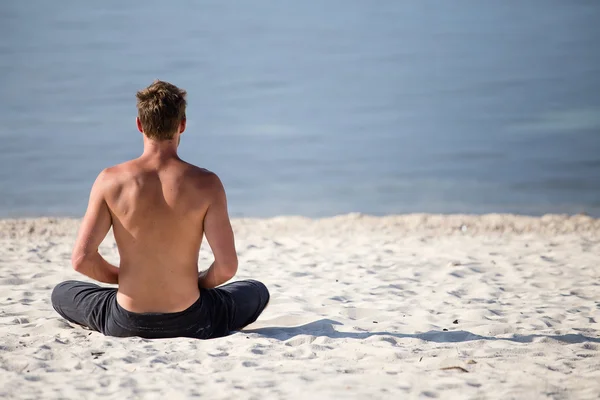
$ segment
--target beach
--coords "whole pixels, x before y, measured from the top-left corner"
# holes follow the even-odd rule
[[[88,280],[71,269],[69,257],[80,220],[64,218],[0,219],[0,397],[13,399],[50,398],[173,399],[201,397],[215,399],[392,399],[409,398],[480,399],[596,399],[600,390],[600,220],[584,215],[550,215],[531,217],[504,214],[472,215],[440,215],[418,214],[376,217],[356,213],[327,218],[283,217],[233,220],[240,266],[236,279],[254,278],[263,281],[271,291],[271,303],[256,323],[227,337],[205,341],[189,339],[150,340],[138,338],[110,338],[64,321],[52,308],[49,295],[55,284],[68,279]],[[110,232],[99,251],[110,261],[119,264],[116,246]],[[207,268],[212,259],[206,243],[200,253],[200,268]]]

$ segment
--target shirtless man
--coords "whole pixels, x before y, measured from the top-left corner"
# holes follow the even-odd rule
[[[186,92],[167,82],[157,81],[137,93],[137,128],[143,134],[144,152],[139,158],[106,169],[100,173],[92,187],[88,207],[82,222],[72,254],[72,266],[76,271],[103,283],[118,284],[118,288],[102,287],[88,282],[70,281],[61,283],[54,288],[51,299],[54,309],[67,320],[83,325],[107,335],[120,337],[137,336],[148,338],[188,337],[205,339],[224,336],[255,321],[269,302],[269,292],[263,283],[252,280],[234,282],[217,288],[235,275],[238,265],[233,234],[228,215],[225,191],[220,180],[214,173],[184,162],[176,155],[180,137],[186,127]],[[120,257],[120,267],[112,266],[98,253],[98,248],[112,226]],[[198,273],[199,251],[204,233],[214,254],[214,263],[205,271]]]

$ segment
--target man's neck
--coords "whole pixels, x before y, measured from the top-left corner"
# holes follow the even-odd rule
[[[179,158],[177,152],[178,142],[179,138],[175,138],[171,140],[164,140],[160,141],[149,139],[146,137],[144,137],[144,150],[142,156],[144,158],[152,158],[164,160],[165,159]]]

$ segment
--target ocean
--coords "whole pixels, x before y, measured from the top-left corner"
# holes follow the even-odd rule
[[[506,212],[536,215],[547,213],[584,213],[600,215],[600,2],[579,0],[481,1],[392,1],[188,1],[100,2],[28,0],[0,1],[0,217],[45,216],[82,216],[93,179],[103,168],[142,154],[142,139],[135,127],[135,93],[158,77],[188,90],[188,128],[181,139],[181,158],[218,173],[226,186],[231,216],[263,217],[292,214],[317,217],[356,212],[379,215],[416,212],[439,213],[475,213]]]

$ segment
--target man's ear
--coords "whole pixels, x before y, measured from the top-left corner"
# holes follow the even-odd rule
[[[144,133],[142,125],[140,120],[139,117],[136,117],[136,121],[137,129],[140,131],[138,132]]]
[[[186,118],[183,118],[180,123],[179,130],[179,134],[181,134],[185,131],[187,122]]]

